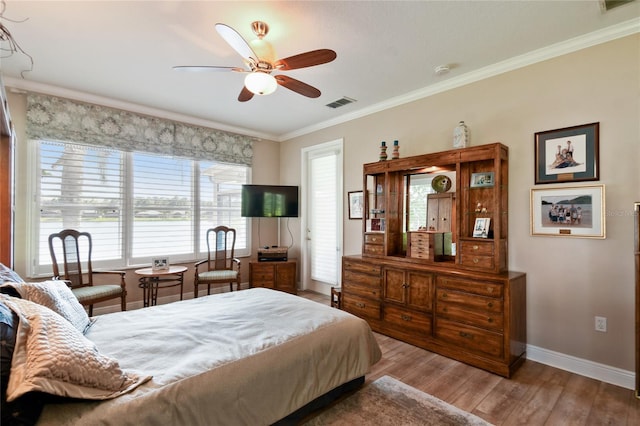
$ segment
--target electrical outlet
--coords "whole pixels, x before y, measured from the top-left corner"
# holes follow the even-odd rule
[[[605,317],[596,316],[595,319],[595,329],[596,331],[605,332],[607,331],[607,318]]]

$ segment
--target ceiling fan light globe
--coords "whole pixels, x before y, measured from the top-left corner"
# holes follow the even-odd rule
[[[257,95],[267,95],[272,93],[276,90],[278,85],[276,79],[272,75],[262,72],[252,72],[245,77],[244,83],[246,88],[253,93]]]

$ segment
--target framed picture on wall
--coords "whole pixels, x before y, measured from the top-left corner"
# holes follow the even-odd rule
[[[549,189],[531,189],[531,235],[538,236],[557,236],[591,238],[605,238],[605,192],[604,185],[594,185],[590,186],[578,186]]]
[[[349,191],[348,194],[348,203],[349,219],[363,219],[363,212],[364,206],[363,191]]]
[[[587,181],[594,181],[599,180],[599,122],[535,133],[535,184]]]

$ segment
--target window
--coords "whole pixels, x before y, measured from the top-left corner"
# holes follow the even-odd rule
[[[241,185],[249,182],[249,166],[203,161],[152,154],[123,151],[69,143],[39,141],[35,143],[34,168],[39,171],[34,187],[36,205],[32,212],[32,223],[38,224],[34,239],[34,262],[32,275],[51,274],[51,264],[48,246],[48,235],[68,227],[92,233],[94,245],[92,257],[95,266],[110,267],[122,267],[145,264],[154,256],[168,256],[171,262],[189,261],[206,256],[205,232],[208,228],[221,224],[236,228],[237,232],[236,250],[238,255],[249,255],[249,248],[247,219],[240,216]]]

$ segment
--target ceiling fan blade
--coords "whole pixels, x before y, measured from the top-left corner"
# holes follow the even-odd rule
[[[258,57],[250,46],[236,30],[222,23],[216,23],[215,28],[222,38],[243,58],[248,61],[258,62]]]
[[[316,89],[316,88],[296,79],[283,75],[276,75],[275,78],[279,85],[280,85],[299,94],[312,98],[318,98],[321,94],[320,90]]]
[[[274,67],[281,70],[290,70],[319,65],[333,61],[337,56],[335,51],[328,49],[320,49],[318,50],[310,51],[279,60],[274,64]]]
[[[250,72],[243,68],[237,67],[215,66],[175,66],[171,68],[177,71],[196,72],[225,72],[229,71],[238,72]]]
[[[238,97],[238,101],[243,102],[245,102],[251,100],[254,95],[251,91],[249,91],[244,85]]]

